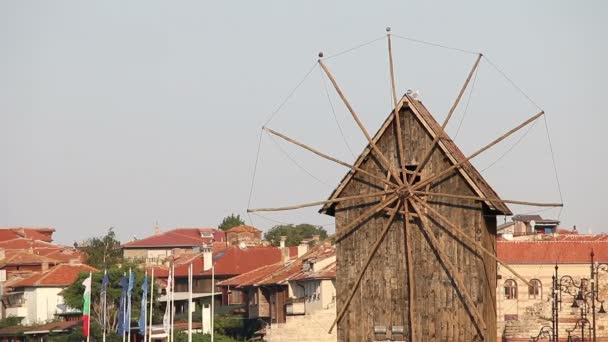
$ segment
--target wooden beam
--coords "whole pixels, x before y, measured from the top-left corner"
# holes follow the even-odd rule
[[[499,202],[513,204],[534,206],[543,207],[563,207],[563,203],[544,203],[523,201],[511,200],[507,200],[496,198],[490,198],[475,196],[462,195],[442,193],[437,193],[425,191],[413,191],[414,194],[418,195],[422,195],[436,197],[454,198],[461,199],[466,199],[482,201],[486,202]]]
[[[480,53],[477,58],[465,81],[465,82],[461,88],[459,93],[441,127],[441,132],[437,132],[437,133],[429,148],[426,152],[420,164],[416,167],[415,172],[417,175],[422,172],[423,169],[430,158],[435,147],[438,142],[442,136],[447,135],[445,132],[445,129],[449,121],[461,99],[474,73],[478,66],[483,55]],[[410,180],[409,184],[411,185],[414,181],[415,177]]]
[[[386,201],[381,202],[368,210],[358,217],[346,225],[340,232],[336,232],[334,236],[336,241],[337,242],[343,239],[347,235],[351,233],[358,225],[372,216],[381,211],[386,207],[391,204],[398,199],[399,195],[398,194],[394,194],[385,200]]]
[[[333,329],[337,323],[341,320],[349,307],[352,300],[358,289],[364,275],[368,268],[380,245],[384,240],[397,214],[397,209],[391,215],[386,222],[380,235],[372,247],[370,252],[367,257],[359,274],[354,284],[351,288],[350,292],[346,299],[345,303],[331,325],[328,333],[332,333]],[[399,205],[401,201],[398,201],[398,207]]]
[[[344,103],[359,127],[365,136],[369,144],[371,149],[378,157],[383,167],[390,171],[393,177],[399,185],[403,184],[401,178],[394,170],[393,166],[379,149],[374,142],[371,136],[346,98],[344,94],[339,86],[337,82],[329,70],[325,65],[321,59],[319,59],[318,62],[330,80],[332,84]]]
[[[487,329],[484,320],[471,297],[461,277],[456,268],[452,263],[432,231],[427,225],[426,221],[417,205],[413,201],[409,201],[413,208],[420,217],[420,228],[427,237],[427,240],[431,248],[435,251],[438,258],[448,276],[452,281],[456,289],[460,294],[460,296],[463,301],[463,305],[471,317],[479,335],[485,341]]]
[[[420,204],[437,218],[445,224],[449,226],[452,231],[447,231],[450,233],[456,233],[461,237],[460,242],[469,248],[475,250],[479,250],[491,258],[511,272],[515,276],[524,282],[526,285],[531,286],[531,284],[512,268],[507,264],[498,259],[494,252],[487,249],[482,245],[465,233],[463,229],[460,228],[454,224],[447,218],[439,213],[439,212],[423,201],[416,197],[411,197]],[[445,230],[442,226],[441,228]]]
[[[412,190],[418,190],[424,187],[424,186],[444,177],[449,174],[454,170],[467,162],[473,158],[489,149],[517,131],[522,128],[534,121],[544,114],[544,111],[542,111],[530,118],[493,141],[469,156],[444,170],[438,174],[434,175],[431,177],[418,183],[413,186]]]
[[[412,238],[411,232],[408,228],[408,219],[407,214],[409,211],[408,202],[407,200],[403,202],[404,216],[403,231],[404,229],[404,238],[406,253],[406,263],[408,279],[408,316],[410,331],[410,341],[417,341],[416,325],[415,314],[416,310],[415,299],[415,286],[414,279],[413,260],[413,256],[411,244]],[[418,216],[420,220],[423,217]]]
[[[299,209],[314,206],[340,202],[345,201],[359,199],[363,199],[373,197],[377,197],[389,194],[395,192],[392,190],[386,190],[384,191],[371,193],[344,197],[340,197],[335,199],[322,201],[312,202],[304,204],[290,206],[270,208],[259,208],[247,209],[247,212],[277,211],[281,211]]]
[[[339,164],[346,167],[350,168],[353,173],[356,171],[362,173],[366,175],[382,182],[390,186],[394,187],[397,185],[385,179],[384,178],[352,165],[337,159],[321,152],[309,146],[278,132],[267,127],[262,128],[268,132],[283,139],[284,140],[301,147],[321,157],[329,160]]]
[[[400,118],[399,114],[402,107],[401,102],[398,101],[396,88],[396,84],[394,72],[394,66],[392,50],[392,44],[390,30],[387,34],[389,61],[390,76],[391,80],[392,95],[394,107],[394,117],[396,128],[397,134],[398,152],[398,156],[400,163],[402,176],[404,177],[403,182],[407,184],[406,174],[405,153],[403,142],[402,132]]]

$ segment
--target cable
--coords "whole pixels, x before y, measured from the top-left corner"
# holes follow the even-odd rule
[[[293,95],[296,91],[304,82],[310,75],[318,65],[319,64],[315,62],[315,63],[309,70],[305,75],[297,84],[288,95],[282,102],[270,115],[266,121],[263,126],[267,126],[268,124],[280,110]]]
[[[267,134],[279,149],[290,161],[304,172],[316,180],[320,183],[329,187],[331,187],[331,185],[317,177],[310,172],[302,166],[286,151],[280,145],[274,138],[274,137],[267,132]]]
[[[260,130],[259,138],[256,156],[254,166],[250,189],[248,201],[247,208],[250,208],[254,186],[259,158],[261,147],[262,138],[262,134],[263,130]],[[250,215],[249,216],[249,212],[247,212],[247,214],[249,218],[250,223],[253,227],[253,222]]]
[[[532,100],[530,96],[526,93],[510,78],[495,64],[485,55],[483,55],[483,58],[498,72],[515,88],[525,97],[535,106],[538,108],[536,109],[542,110],[542,109],[536,102]]]
[[[451,50],[458,51],[471,54],[479,54],[479,52],[476,52],[468,50],[452,47],[441,44],[435,43],[430,42],[416,39],[393,34],[394,37],[396,37],[409,41],[428,45],[432,46],[439,47]]]
[[[551,139],[547,122],[546,115],[543,116],[547,137],[551,154],[553,167],[559,194],[560,196],[560,201],[563,205],[563,198],[560,181],[558,175],[557,169],[554,152]],[[560,218],[563,210],[563,206],[559,209],[558,216],[558,221]]]
[[[499,157],[486,167],[479,172],[483,172],[482,173],[487,170],[493,166],[511,152],[528,134],[535,126],[538,122],[539,121],[535,121],[525,132],[525,133],[521,135],[519,139],[506,151]]]
[[[326,57],[325,56],[324,60],[328,60],[339,56],[353,51],[371,44],[382,39],[386,38],[386,34],[382,36],[367,42],[348,49],[334,54]]]
[[[353,157],[354,158],[356,158],[356,156],[348,143],[344,133],[338,120],[333,103],[332,103],[330,95],[325,78],[323,73],[320,74],[320,75],[329,104],[334,118],[338,127],[341,136],[347,148]]]
[[[467,101],[464,111],[463,115],[460,121],[457,129],[453,139],[451,140],[455,140],[459,133],[462,125],[466,117],[469,106],[475,87],[477,79],[479,69],[478,67],[475,71],[473,82],[471,86],[471,90],[469,91],[469,95]]]

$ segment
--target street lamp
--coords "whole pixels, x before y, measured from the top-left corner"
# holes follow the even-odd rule
[[[532,336],[531,338],[531,342],[536,342],[544,338],[548,338],[551,342],[553,339],[553,327],[548,325],[546,325],[541,327],[537,336]]]

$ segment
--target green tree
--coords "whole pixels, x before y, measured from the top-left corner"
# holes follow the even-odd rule
[[[121,267],[115,266],[108,269],[109,283],[107,290],[108,331],[113,333],[116,331],[120,301],[121,289],[119,285],[124,274],[128,277],[128,264]],[[103,271],[92,273],[92,286],[91,321],[101,327],[102,319],[101,294],[100,294]],[[66,304],[72,308],[82,308],[84,287],[82,283],[85,278],[88,277],[88,273],[82,272],[74,283],[62,291],[62,295]],[[136,322],[139,317],[142,292],[141,285],[143,283],[144,271],[132,266],[132,271],[135,272],[135,283],[132,294],[131,303],[132,309],[131,316],[132,322]],[[160,295],[160,290],[158,286],[154,286],[154,314],[153,321],[159,322],[164,312],[161,308],[158,299]],[[150,280],[149,278],[148,297],[150,293]]]
[[[225,231],[229,229],[240,225],[244,225],[246,223],[241,219],[240,215],[231,214],[231,215],[225,217],[220,224],[219,223],[218,229]]]
[[[111,227],[105,236],[91,238],[85,241],[84,246],[80,249],[88,255],[85,263],[98,269],[105,269],[112,265],[123,264],[123,256],[120,242],[116,238],[115,233]]]
[[[298,246],[303,239],[316,235],[320,235],[321,240],[327,238],[327,231],[322,227],[304,223],[305,224],[291,225],[279,225],[275,226],[265,233],[265,239],[271,242],[275,246],[279,245],[281,236],[287,236],[286,246]]]

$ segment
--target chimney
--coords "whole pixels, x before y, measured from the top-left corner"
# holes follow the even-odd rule
[[[283,249],[285,248],[285,242],[287,238],[287,236],[281,236],[280,239],[280,248]]]
[[[308,252],[308,247],[309,247],[308,243],[307,243],[303,241],[298,246],[298,258],[302,256]]]
[[[155,226],[154,229],[154,235],[158,235],[161,234],[161,230],[159,226]]]
[[[48,270],[49,266],[48,262],[47,261],[43,261],[45,262],[42,262],[41,269],[42,267],[42,272],[46,272]]]
[[[207,271],[211,269],[212,267],[212,260],[213,256],[212,251],[212,247],[207,245],[202,248],[203,253],[203,271]]]

